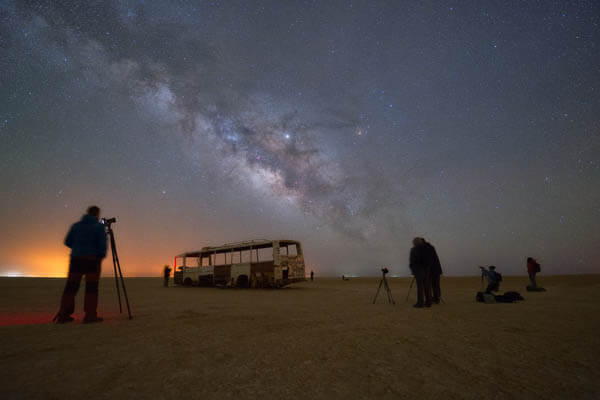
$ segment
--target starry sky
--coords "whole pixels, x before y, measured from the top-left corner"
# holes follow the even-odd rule
[[[115,234],[125,276],[157,276],[174,255],[208,245],[258,238],[287,238],[302,241],[307,265],[318,275],[377,275],[382,266],[388,266],[392,275],[406,275],[412,237],[423,236],[437,248],[446,275],[478,275],[478,265],[494,265],[505,274],[525,274],[525,257],[536,257],[545,273],[600,273],[600,3],[596,1],[132,1],[0,1],[0,185],[0,275],[65,276],[69,251],[62,243],[70,224],[79,219],[89,205],[98,204],[104,217],[116,217]],[[113,266],[108,258],[102,267],[109,276]]]

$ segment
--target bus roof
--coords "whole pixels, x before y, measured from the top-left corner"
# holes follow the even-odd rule
[[[300,244],[300,242],[298,241],[283,239],[274,240],[262,239],[253,240],[240,242],[230,243],[219,246],[209,246],[201,248],[201,250],[186,252],[178,255],[175,257],[198,257],[203,254],[218,253],[226,253],[235,250],[240,251],[253,249],[268,248],[273,246],[273,242],[279,242],[281,247],[292,244]]]

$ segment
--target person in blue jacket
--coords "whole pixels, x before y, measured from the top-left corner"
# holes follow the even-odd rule
[[[479,267],[482,272],[482,280],[484,276],[487,279],[488,283],[485,293],[490,294],[490,293],[498,291],[499,289],[500,282],[502,279],[501,275],[495,271],[496,267],[491,265],[487,271],[484,267]]]
[[[100,210],[97,206],[91,206],[79,222],[72,225],[65,239],[64,244],[71,249],[69,269],[67,280],[61,300],[60,309],[52,321],[59,323],[73,322],[74,300],[79,288],[82,277],[85,275],[86,283],[84,303],[85,316],[82,322],[89,323],[102,322],[103,319],[97,316],[98,288],[102,259],[106,256],[107,246],[105,226],[99,222]]]

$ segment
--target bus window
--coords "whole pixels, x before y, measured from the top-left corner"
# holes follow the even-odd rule
[[[252,261],[251,258],[251,251],[249,250],[243,250],[241,256],[241,262],[244,263],[249,263]]]
[[[284,255],[293,256],[297,256],[297,249],[295,244],[288,244],[286,247],[287,251],[287,254]]]
[[[259,262],[268,261],[272,261],[273,259],[273,248],[271,247],[267,247],[269,248],[264,248],[258,249],[258,260]]]
[[[215,261],[214,265],[224,265],[226,264],[225,259],[225,254],[223,253],[218,253],[216,254],[215,255]]]
[[[232,253],[230,253],[229,257],[231,257],[231,263],[234,264],[241,263],[240,257],[241,255],[239,251],[235,251]]]
[[[199,262],[200,261],[199,257],[186,257],[186,266],[189,267],[196,267],[200,265]]]
[[[202,257],[202,266],[210,266],[210,255],[206,255]]]

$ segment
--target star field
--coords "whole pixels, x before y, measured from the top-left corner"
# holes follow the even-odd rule
[[[447,275],[478,274],[477,265],[495,264],[506,274],[524,274],[526,256],[536,257],[548,273],[600,272],[600,26],[600,3],[593,1],[563,1],[535,3],[459,2],[273,1],[255,2],[111,1],[85,2],[1,1],[0,6],[0,88],[0,156],[2,240],[0,247],[0,274],[64,275],[67,249],[61,244],[67,229],[91,203],[99,205],[104,216],[119,218],[115,228],[123,265],[129,275],[153,275],[176,254],[203,246],[262,237],[292,238],[304,242],[308,266],[319,275],[375,275],[384,264],[396,275],[405,275],[412,236],[424,236],[436,246]]]

